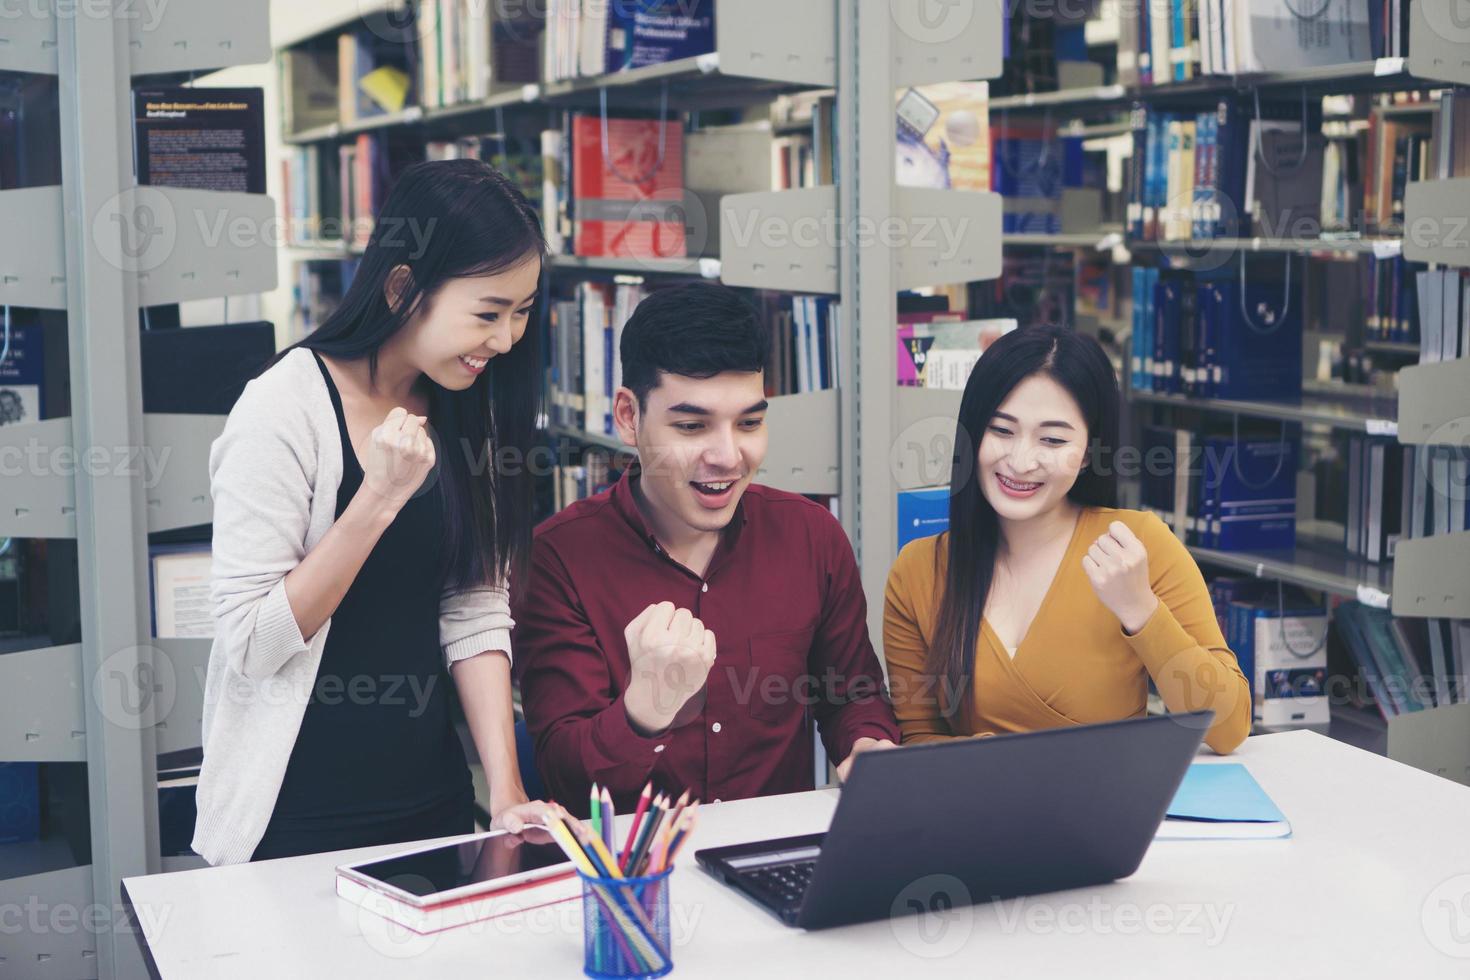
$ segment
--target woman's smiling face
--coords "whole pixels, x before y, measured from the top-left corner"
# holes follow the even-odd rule
[[[982,493],[1002,520],[1023,521],[1047,512],[1062,503],[1085,464],[1088,433],[1081,409],[1066,389],[1048,375],[1036,374],[1022,380],[1011,391],[988,422],[978,450],[978,476]]]

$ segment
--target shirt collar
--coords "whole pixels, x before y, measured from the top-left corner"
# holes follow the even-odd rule
[[[653,549],[662,552],[663,548],[646,522],[636,500],[633,484],[641,472],[639,464],[634,460],[611,489],[611,500],[614,508],[621,518]],[[731,521],[724,530],[716,554],[730,550],[735,546],[748,519],[746,502],[743,496]]]

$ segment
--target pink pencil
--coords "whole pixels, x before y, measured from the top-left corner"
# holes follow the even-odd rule
[[[631,821],[625,845],[619,858],[619,866],[626,866],[630,854],[634,843],[641,820],[650,805],[651,793],[651,781],[644,786]]]

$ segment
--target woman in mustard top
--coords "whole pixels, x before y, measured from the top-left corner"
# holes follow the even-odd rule
[[[1111,365],[1097,341],[1063,328],[1029,327],[1013,331],[993,343],[972,372],[962,398],[952,470],[949,531],[907,544],[890,573],[885,594],[884,643],[892,699],[905,744],[1117,720],[1144,714],[1149,677],[1172,713],[1212,708],[1216,716],[1204,739],[1218,753],[1232,752],[1250,732],[1249,687],[1219,629],[1203,577],[1185,547],[1155,514],[1116,508],[1116,461],[1119,391]]]

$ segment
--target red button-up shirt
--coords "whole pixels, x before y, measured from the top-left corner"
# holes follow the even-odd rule
[[[858,737],[898,740],[899,735],[866,626],[866,605],[851,545],[830,511],[803,497],[757,485],[749,485],[702,578],[669,556],[651,534],[634,502],[631,472],[610,490],[574,504],[536,528],[529,581],[513,591],[514,649],[526,720],[536,743],[536,764],[552,798],[584,814],[591,782],[609,788],[620,810],[633,805],[644,784],[708,801],[800,791],[813,787],[813,719],[834,762],[846,758]],[[646,738],[631,727],[621,698],[631,675],[623,629],[648,605],[663,600],[688,609],[717,636],[717,653],[701,712],[661,734]]]

